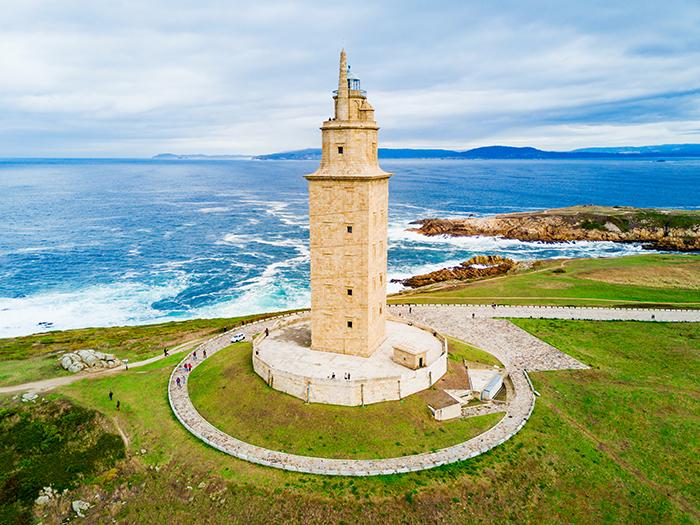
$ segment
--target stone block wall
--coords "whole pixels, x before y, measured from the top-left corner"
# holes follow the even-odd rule
[[[258,346],[265,337],[264,331],[253,342],[252,360],[254,371],[271,387],[308,402],[351,406],[355,406],[393,400],[399,400],[414,393],[427,389],[447,372],[447,343],[445,337],[429,328],[419,326],[417,327],[435,333],[443,345],[443,351],[439,358],[428,366],[415,370],[408,370],[404,375],[370,379],[356,379],[348,380],[342,379],[312,378],[276,368],[264,360],[258,352]]]

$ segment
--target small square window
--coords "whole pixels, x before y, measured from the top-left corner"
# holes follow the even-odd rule
[[[352,296],[353,294],[353,293],[352,289],[347,289],[347,294],[348,296]]]
[[[352,328],[353,324],[353,322],[351,321],[347,321],[347,326],[348,328]]]
[[[351,226],[347,226],[347,233],[353,233],[353,227]]]
[[[344,147],[340,146],[338,148],[338,154],[343,154],[343,148]]]

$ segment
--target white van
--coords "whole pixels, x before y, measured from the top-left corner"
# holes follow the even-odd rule
[[[231,343],[235,343],[243,341],[245,338],[245,334],[243,333],[239,333],[234,335],[233,335],[231,339]]]

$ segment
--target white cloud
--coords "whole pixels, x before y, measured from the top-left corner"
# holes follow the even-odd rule
[[[648,2],[443,2],[431,5],[413,1],[357,2],[339,5],[312,1],[136,1],[107,2],[29,0],[3,5],[0,37],[0,156],[148,156],[165,151],[197,153],[262,153],[320,145],[319,125],[332,111],[331,91],[337,84],[337,57],[343,38],[352,64],[375,107],[384,146],[441,146],[461,149],[498,142],[551,148],[618,145],[621,140],[687,142],[699,141],[700,39],[700,6],[693,1]]]

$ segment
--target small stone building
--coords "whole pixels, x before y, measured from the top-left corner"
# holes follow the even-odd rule
[[[491,400],[496,396],[503,386],[503,375],[496,373],[479,395],[482,401]]]
[[[414,370],[425,367],[427,364],[427,350],[419,348],[409,343],[401,343],[393,346],[394,351],[393,360],[397,363]]]

